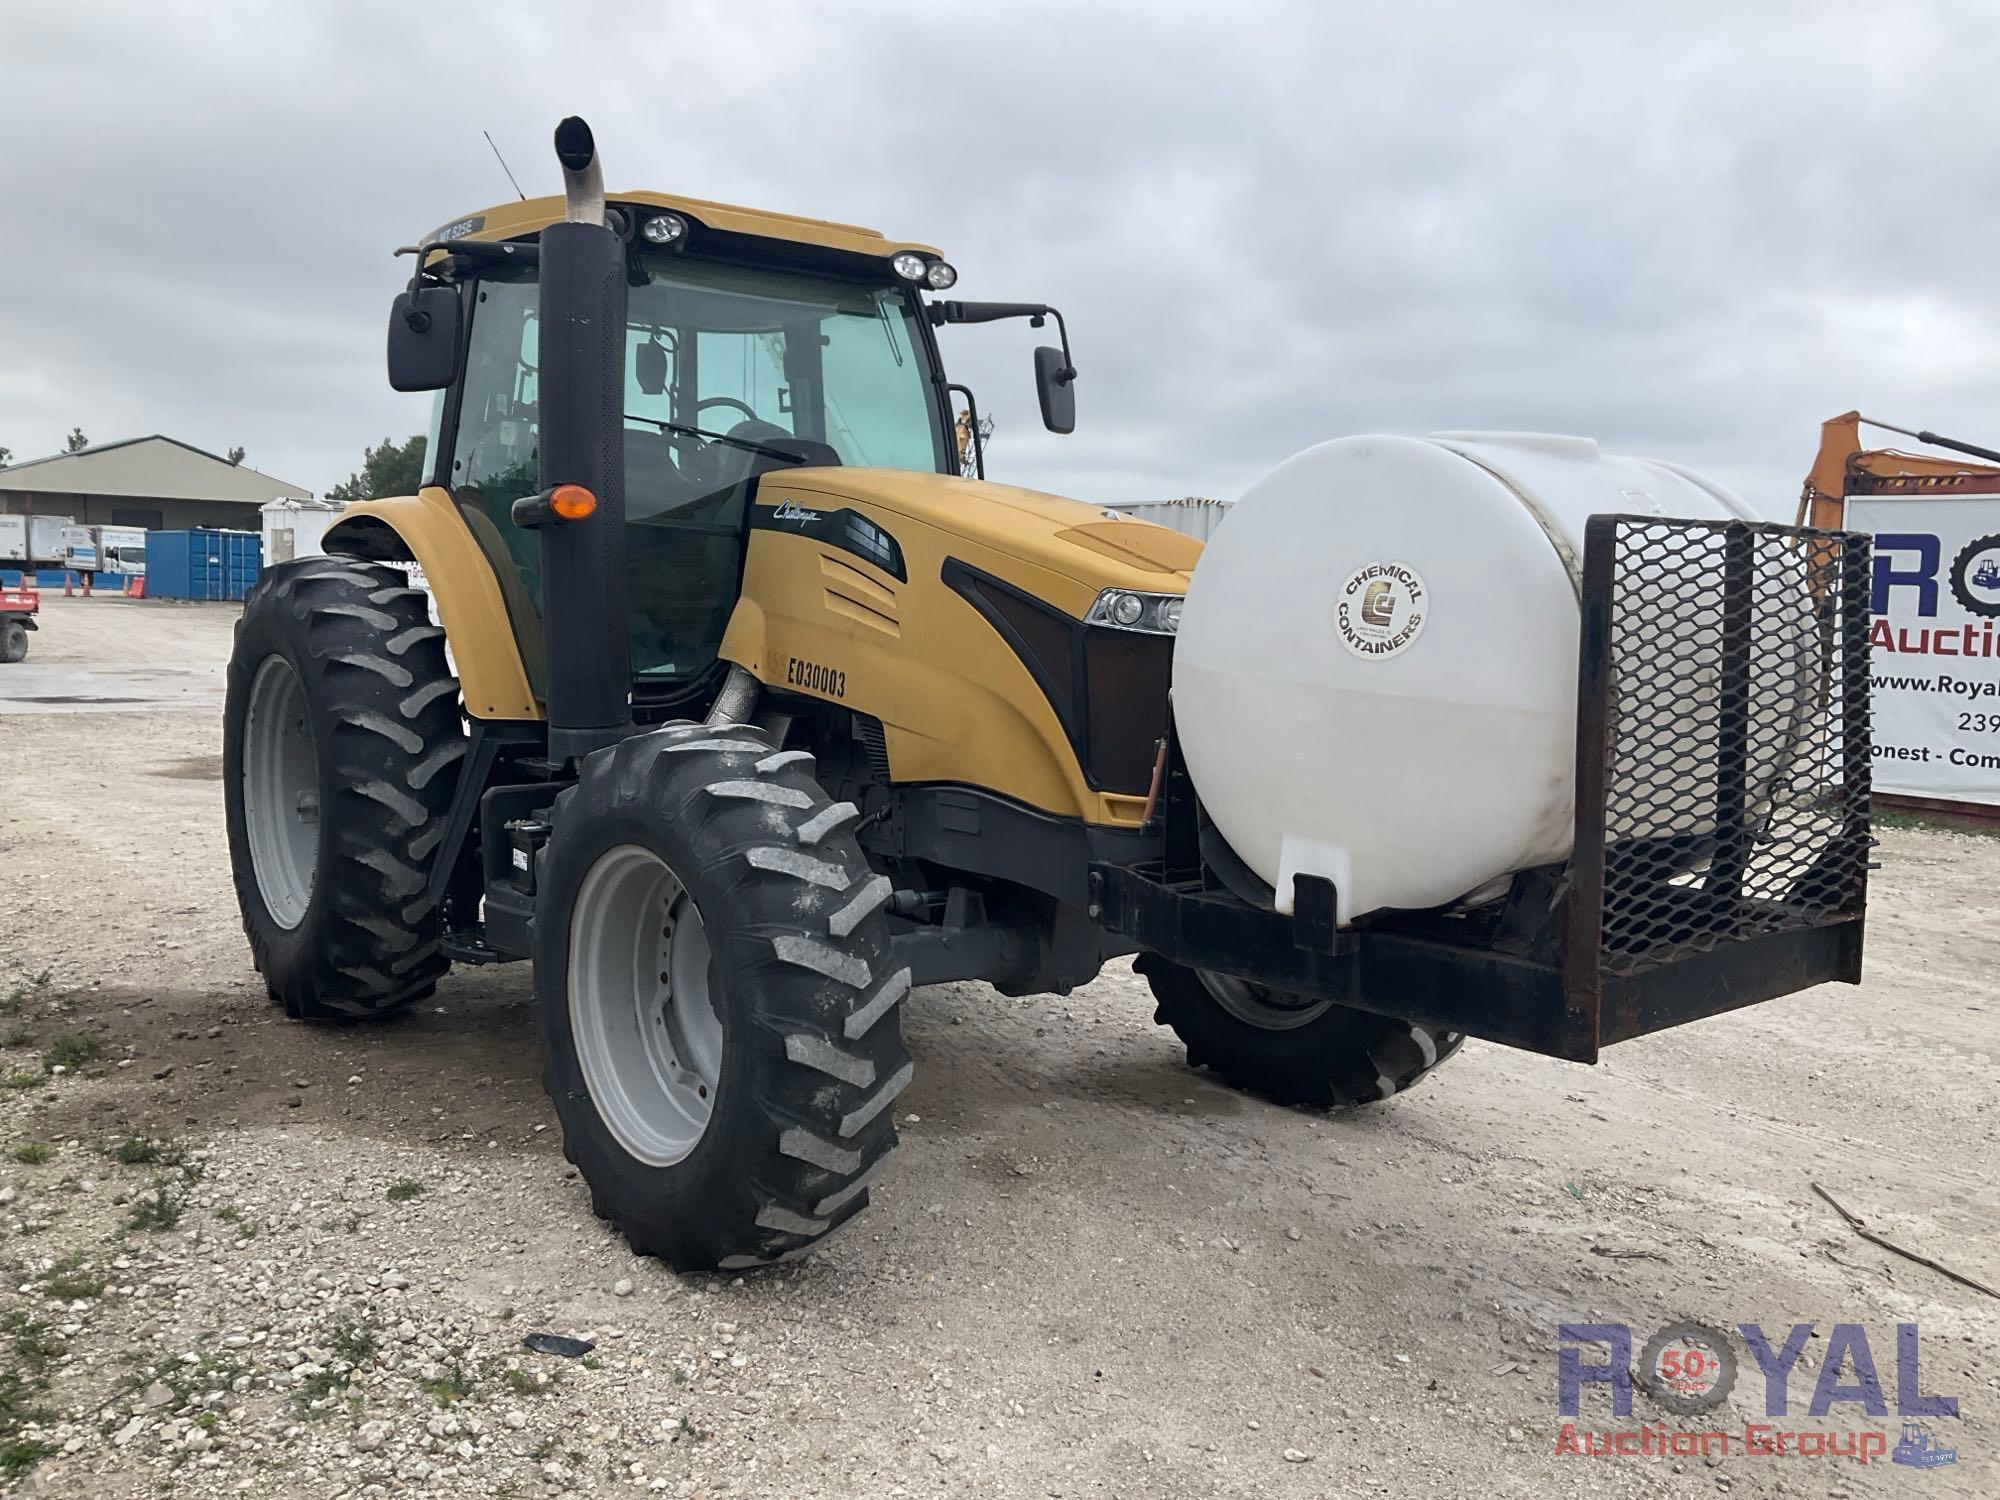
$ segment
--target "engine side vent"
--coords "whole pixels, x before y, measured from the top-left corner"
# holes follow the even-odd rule
[[[862,748],[874,779],[885,785],[891,780],[890,767],[884,728],[879,718],[857,712],[853,716],[853,728],[854,738]]]

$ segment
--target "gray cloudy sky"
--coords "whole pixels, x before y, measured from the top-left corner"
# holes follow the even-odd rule
[[[264,0],[142,5],[4,0],[0,22],[0,437],[19,459],[52,452],[78,423],[97,441],[162,430],[322,492],[356,466],[364,442],[421,430],[428,407],[386,389],[381,350],[387,303],[403,276],[389,252],[429,226],[511,195],[478,132],[490,128],[530,193],[556,190],[548,131],[564,112],[592,120],[611,181],[861,222],[940,246],[962,271],[962,295],[1055,302],[1069,314],[1079,368],[1079,432],[1057,440],[1036,425],[1024,325],[946,330],[946,360],[998,419],[993,477],[1104,500],[1239,491],[1292,450],[1352,431],[1481,427],[1569,431],[1702,467],[1787,515],[1825,417],[1847,409],[1999,443],[2000,321],[1994,290],[2000,5],[1966,3],[1342,4],[632,3],[458,7]]]

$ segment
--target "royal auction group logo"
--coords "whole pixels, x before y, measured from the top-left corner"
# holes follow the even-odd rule
[[[1893,1439],[1887,1422],[1892,1406],[1866,1329],[1861,1324],[1833,1324],[1814,1353],[1818,1371],[1804,1415],[1819,1425],[1795,1424],[1791,1378],[1821,1334],[1813,1324],[1793,1324],[1781,1340],[1756,1323],[1737,1323],[1734,1334],[1708,1324],[1676,1321],[1645,1340],[1635,1361],[1633,1330],[1623,1323],[1564,1324],[1559,1328],[1558,1405],[1561,1422],[1554,1445],[1557,1456],[1667,1458],[1774,1457],[1892,1463],[1920,1470],[1954,1464],[1958,1451],[1941,1443],[1927,1423],[1959,1417],[1958,1399],[1922,1391],[1917,1323],[1898,1323],[1894,1333],[1893,1410],[1901,1425]],[[1724,1424],[1716,1420],[1746,1368],[1737,1356],[1738,1339],[1762,1385],[1763,1420]],[[1607,1387],[1612,1425],[1596,1429],[1581,1424],[1586,1386]],[[1676,1422],[1618,1422],[1633,1415],[1635,1388]],[[1842,1418],[1867,1419],[1844,1425]]]
[[[1949,571],[1949,582],[1954,598],[1970,613],[1985,617],[2000,617],[2000,533],[1974,538],[1958,552]]]

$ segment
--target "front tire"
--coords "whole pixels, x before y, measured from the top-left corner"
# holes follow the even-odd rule
[[[1146,978],[1158,1003],[1154,1021],[1169,1026],[1185,1045],[1190,1066],[1212,1068],[1234,1086],[1260,1093],[1281,1104],[1344,1107],[1385,1100],[1414,1086],[1459,1050],[1464,1034],[1269,990],[1228,976],[1209,974],[1146,953],[1135,961],[1135,970]]]
[[[830,803],[813,778],[808,753],[778,750],[754,727],[680,724],[649,732],[592,754],[557,801],[539,875],[534,963],[547,1088],[563,1126],[565,1151],[590,1188],[594,1210],[617,1225],[634,1248],[686,1271],[761,1265],[806,1253],[868,1204],[870,1179],[896,1142],[891,1105],[913,1073],[900,1033],[899,1003],[910,987],[909,969],[893,964],[885,915],[891,882],[869,869],[853,837],[854,805]]]
[[[392,568],[341,557],[315,557],[273,566],[247,597],[228,670],[224,733],[225,810],[234,884],[253,956],[271,994],[295,1019],[371,1019],[396,1014],[430,993],[449,966],[439,943],[439,915],[426,887],[466,746],[455,682],[444,659],[444,631],[430,623],[426,596]]]
[[[9,664],[18,663],[26,657],[28,648],[28,631],[26,626],[18,620],[9,620],[0,625],[0,661]]]

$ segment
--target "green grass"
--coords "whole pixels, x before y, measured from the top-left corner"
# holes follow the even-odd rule
[[[31,1006],[47,999],[52,985],[52,970],[45,969],[38,974],[17,982],[10,987],[4,997],[0,997],[0,1014],[17,1015]]]
[[[104,1149],[104,1154],[123,1165],[160,1165],[181,1166],[186,1160],[185,1148],[170,1140],[157,1140],[132,1135]]]
[[[156,1177],[152,1189],[135,1200],[126,1220],[125,1229],[152,1232],[164,1232],[178,1224],[185,1211],[185,1201],[168,1180]]]
[[[533,1397],[556,1394],[561,1383],[562,1374],[561,1370],[551,1370],[547,1383],[538,1383],[530,1372],[518,1369],[505,1370],[503,1378],[511,1393],[517,1396]]]
[[[389,1187],[386,1194],[388,1201],[400,1203],[413,1199],[427,1191],[424,1185],[414,1179],[400,1179]]]
[[[471,1395],[474,1388],[473,1380],[460,1363],[454,1362],[436,1378],[419,1382],[421,1388],[433,1396],[440,1406],[449,1406]]]
[[[57,1037],[43,1053],[42,1061],[45,1072],[60,1066],[72,1071],[99,1057],[105,1048],[102,1039],[94,1034],[82,1032],[70,1032]]]
[[[94,1298],[101,1294],[107,1282],[107,1276],[84,1268],[82,1255],[78,1253],[65,1257],[41,1280],[41,1287],[46,1295],[66,1301]]]
[[[16,1146],[10,1153],[11,1159],[18,1163],[28,1165],[40,1165],[50,1160],[53,1154],[52,1148],[45,1143],[30,1141]]]
[[[1934,833],[1954,833],[1977,837],[2000,838],[2000,827],[1968,821],[1963,823],[1923,813],[1874,810],[1870,816],[1873,828]]]
[[[352,1324],[342,1329],[334,1338],[331,1345],[337,1356],[355,1366],[360,1367],[371,1361],[379,1347],[378,1341],[370,1330],[359,1324]]]
[[[54,1446],[35,1439],[15,1439],[0,1446],[0,1478],[17,1479],[31,1470],[43,1459],[53,1455],[58,1451]]]
[[[324,1420],[332,1416],[337,1408],[326,1402],[326,1398],[346,1390],[349,1383],[348,1373],[325,1370],[303,1382],[291,1397],[294,1410],[300,1417],[310,1420]]]
[[[0,1085],[10,1090],[25,1090],[39,1087],[47,1082],[47,1076],[16,1071],[0,1081]]]
[[[48,1367],[64,1346],[46,1328],[17,1310],[0,1315],[0,1332],[5,1332],[12,1368],[0,1368],[0,1480],[17,1479],[56,1450],[38,1440],[20,1437],[20,1430],[26,1423],[52,1421],[52,1416],[36,1400],[48,1389]]]

